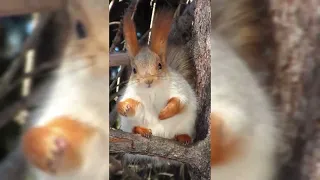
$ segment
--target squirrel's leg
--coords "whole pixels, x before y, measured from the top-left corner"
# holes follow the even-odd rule
[[[128,117],[138,117],[142,116],[142,104],[138,101],[131,98],[127,98],[117,104],[117,110],[120,115]],[[151,129],[146,128],[141,126],[136,126],[132,128],[132,133],[136,134],[140,134],[142,136],[147,138],[151,137],[152,133]]]
[[[238,155],[239,155],[241,147],[240,147],[243,141],[243,139],[232,134],[231,130],[225,125],[223,118],[215,113],[211,113],[210,122],[211,120],[211,126],[210,124],[211,130],[211,167],[227,163],[234,157]]]
[[[54,119],[44,126],[30,128],[23,136],[22,143],[23,148],[23,152],[26,158],[32,165],[40,169],[45,172],[50,174],[57,175],[75,170],[81,166],[82,162],[82,156],[81,151],[89,138],[96,132],[95,129],[67,116],[63,117],[58,117]]]
[[[192,138],[187,134],[180,134],[175,136],[175,140],[183,144],[187,145],[191,143],[192,142]]]
[[[169,99],[165,107],[160,111],[159,115],[159,119],[162,120],[169,118],[179,113],[183,110],[184,106],[184,105],[178,97],[173,97]]]
[[[135,134],[139,134],[144,137],[149,138],[152,136],[152,130],[141,126],[134,126],[132,132]]]

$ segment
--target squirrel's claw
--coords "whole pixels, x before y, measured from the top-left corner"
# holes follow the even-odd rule
[[[58,169],[61,165],[63,163],[63,159],[65,154],[65,152],[69,144],[68,143],[64,138],[56,138],[53,143],[54,143],[54,147],[51,152],[51,158],[48,159],[47,162],[48,169],[53,173],[56,173]]]

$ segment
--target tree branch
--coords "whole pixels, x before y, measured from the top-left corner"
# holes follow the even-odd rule
[[[23,0],[9,0],[11,1],[4,0],[0,0],[0,5],[1,3],[0,10],[0,16],[8,16],[26,14],[36,12],[40,12],[56,10],[64,6],[66,2],[65,0],[46,1],[30,0],[27,1]]]
[[[184,146],[173,140],[158,137],[154,136],[149,139],[143,137],[139,135],[136,135],[118,130],[110,130],[109,149],[110,153],[125,153],[145,155],[164,158],[170,160],[176,161],[190,166],[191,176],[194,179],[200,180],[201,179],[209,179],[210,166],[207,165],[210,164],[209,152],[208,149],[210,148],[209,137],[204,140],[197,143],[191,146]]]

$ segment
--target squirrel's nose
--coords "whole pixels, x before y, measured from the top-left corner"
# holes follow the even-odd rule
[[[145,80],[145,83],[150,86],[153,82],[153,80]]]

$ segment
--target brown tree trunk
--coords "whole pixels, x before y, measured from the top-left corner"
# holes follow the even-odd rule
[[[281,123],[281,129],[283,130],[285,139],[284,143],[290,148],[287,153],[291,154],[289,161],[285,163],[280,172],[280,180],[301,180],[316,180],[320,179],[320,158],[319,154],[320,150],[320,76],[320,16],[319,11],[320,5],[320,1],[308,0],[303,1],[295,0],[281,1],[271,0],[273,14],[273,19],[275,26],[275,36],[277,43],[278,53],[274,75],[273,93],[279,105],[279,110],[282,114]]]

